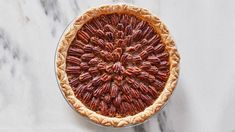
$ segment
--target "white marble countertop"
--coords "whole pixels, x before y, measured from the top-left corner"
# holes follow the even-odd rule
[[[235,51],[235,1],[233,0],[166,0],[118,0],[25,0],[1,0],[0,3],[0,131],[34,131],[39,132],[43,131],[90,132],[98,131],[137,132],[230,132],[235,131]],[[118,3],[121,2],[128,3],[147,8],[152,12],[159,16],[168,27],[177,44],[181,57],[181,73],[179,82],[176,90],[166,107],[158,114],[142,125],[136,127],[120,129],[115,129],[100,127],[86,121],[73,111],[64,99],[57,86],[54,70],[54,56],[57,43],[64,29],[75,16],[79,15],[89,8],[103,4]]]

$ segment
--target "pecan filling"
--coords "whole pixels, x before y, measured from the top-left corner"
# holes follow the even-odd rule
[[[169,57],[164,45],[161,41],[160,37],[148,23],[134,16],[125,14],[110,14],[108,15],[102,15],[91,20],[82,26],[69,48],[66,60],[66,70],[69,82],[73,90],[76,97],[85,105],[90,109],[105,116],[116,117],[123,117],[136,114],[142,111],[156,100],[162,91],[169,76]]]

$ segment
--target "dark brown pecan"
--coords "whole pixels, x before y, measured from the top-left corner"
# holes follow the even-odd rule
[[[114,40],[114,36],[112,32],[106,32],[105,35],[108,41],[110,42]]]
[[[95,48],[94,46],[93,53],[98,54],[100,53],[101,49],[100,47],[96,46]]]
[[[122,102],[119,107],[119,111],[121,114],[125,114],[126,113],[127,115],[127,111],[128,112],[126,107],[125,106],[124,102]]]
[[[160,37],[156,35],[155,35],[150,39],[149,39],[148,43],[152,46],[157,46],[155,45],[159,44],[160,40]]]
[[[88,103],[92,97],[92,94],[88,92],[86,92],[83,97],[83,101],[86,103]]]
[[[120,21],[120,23],[123,23],[124,27],[128,25],[126,24],[129,24],[129,16],[125,14],[123,15],[122,16],[122,17]]]
[[[100,61],[101,63],[101,59],[97,57],[93,58],[88,62],[89,65],[94,66],[98,64]]]
[[[85,53],[86,52],[89,53],[93,52],[93,48],[95,48],[91,45],[85,45],[83,49]]]
[[[118,95],[113,101],[114,106],[118,107],[121,103],[122,99],[120,94],[118,94]]]
[[[73,64],[80,65],[81,61],[82,60],[74,56],[68,56],[66,61]]]
[[[112,15],[111,18],[111,22],[113,26],[117,25],[119,20],[118,16],[116,16]]]
[[[110,94],[111,97],[113,98],[117,96],[118,94],[118,89],[119,89],[117,85],[113,83],[111,87]]]
[[[140,21],[142,22],[139,22],[135,29],[138,30],[140,30],[145,26],[146,22],[144,21]]]
[[[110,86],[110,84],[108,83],[103,84],[101,87],[100,87],[95,90],[93,94],[95,96],[99,96],[104,94],[109,90]]]
[[[147,70],[151,68],[151,63],[147,61],[143,62],[142,63],[142,64],[140,68],[144,70]]]
[[[85,87],[86,89],[85,85],[80,85],[74,90],[75,92],[75,96],[78,97],[82,97],[82,95],[86,92]]]
[[[123,30],[124,29],[124,25],[122,23],[118,23],[117,28],[119,30]]]
[[[103,38],[105,35],[105,34],[101,29],[97,29],[99,30],[96,30],[96,34],[99,38]]]
[[[125,36],[133,34],[132,33],[132,28],[131,24],[127,25],[125,28],[125,33],[124,31],[125,35]]]
[[[138,51],[141,47],[141,44],[136,44],[135,46],[131,46],[126,48],[126,52],[134,52]]]
[[[86,86],[86,90],[90,92],[92,92],[95,88],[90,81]]]
[[[78,66],[69,66],[66,68],[66,72],[72,74],[80,74],[82,72],[80,70],[82,69]]]
[[[127,102],[123,102],[122,104],[127,113],[128,114],[132,114],[133,112],[133,110],[132,105],[131,105]]]
[[[96,109],[99,105],[100,102],[98,98],[97,100],[95,97],[93,97],[90,104],[90,108],[93,110],[97,110]]]
[[[87,31],[88,33],[93,35],[93,33],[94,35],[96,30],[92,25],[88,24],[85,24],[84,27]]]
[[[160,59],[156,56],[148,56],[147,60],[153,64],[154,65],[158,65],[160,63]]]
[[[77,76],[76,78],[72,78],[70,81],[70,85],[73,87],[77,87],[79,83],[79,78]]]
[[[136,75],[140,74],[141,70],[140,68],[136,67],[127,67],[126,72],[127,75],[132,76],[133,74]]]
[[[131,17],[130,23],[131,23],[133,28],[135,28],[137,24],[137,19],[135,17]]]
[[[133,39],[133,40],[137,41],[141,39],[142,37],[142,31],[140,30],[134,30],[132,35]]]
[[[116,33],[116,37],[120,39],[124,38],[124,34],[125,35],[123,31],[119,31]]]
[[[84,51],[82,49],[76,48],[71,48],[68,50],[68,54],[74,56],[78,56],[79,57],[84,54]]]
[[[91,75],[95,75],[99,73],[99,71],[97,67],[90,67],[88,70]]]
[[[114,33],[115,32],[115,28],[114,28],[110,25],[108,24],[104,26],[104,31],[107,32],[113,32]]]
[[[128,94],[131,89],[128,84],[124,84],[122,87],[122,91],[127,94],[127,92]]]
[[[105,45],[103,40],[95,37],[91,37],[90,41],[91,41],[92,44],[102,47],[106,46]]]
[[[143,109],[147,106],[146,105],[141,99],[138,99],[138,102],[141,110],[145,110]]]
[[[123,85],[122,84],[123,76],[119,75],[115,75],[114,78],[114,83],[119,86]]]
[[[92,78],[92,76],[87,72],[88,73],[84,73],[79,76],[79,80],[82,81],[86,81]]]
[[[146,47],[145,51],[146,51],[148,55],[153,52],[154,52],[154,47],[150,45],[151,46]]]
[[[132,78],[128,77],[125,78],[126,82],[129,82],[127,83],[132,84],[134,81]]]
[[[74,41],[73,39],[73,43],[74,47],[73,48],[83,49],[86,44],[83,42],[79,40],[75,39]],[[72,49],[72,46],[71,47]]]
[[[149,91],[147,86],[143,83],[142,82],[139,84],[139,88],[141,92],[145,94],[149,92],[147,91]]]
[[[116,61],[120,59],[122,53],[122,49],[120,48],[116,48],[112,53],[113,60]]]
[[[150,74],[149,73],[148,80],[150,82],[154,82],[156,78],[152,75]]]
[[[142,58],[138,55],[136,55],[132,57],[132,61],[136,63],[138,63],[142,61]]]
[[[144,50],[138,55],[143,59],[144,59],[148,56],[148,52]]]
[[[143,39],[139,42],[142,46],[143,47],[148,45],[148,43],[147,39],[143,38],[145,39]]]
[[[104,100],[106,103],[110,103],[111,99],[110,94],[109,96],[108,94],[104,96]]]
[[[137,91],[133,89],[132,88],[129,92],[130,94],[133,98],[137,98],[137,100],[140,96],[140,93]]]
[[[94,86],[98,86],[103,83],[102,82],[102,81],[100,77],[95,77],[92,81],[92,85]]]
[[[169,63],[166,61],[161,61],[160,63],[159,70],[166,71],[169,69]]]
[[[133,39],[132,35],[127,35],[129,36],[126,36],[124,40],[125,44],[125,46],[130,46],[132,44],[133,40]]]
[[[157,73],[156,78],[161,79],[159,80],[166,81],[168,78],[168,74],[164,72],[160,71],[158,71],[158,75]]]
[[[82,70],[86,70],[90,68],[89,67],[87,63],[86,62],[82,62],[80,65],[80,66]]]
[[[82,60],[84,61],[88,61],[95,57],[94,54],[90,53],[86,53],[88,54],[83,54],[81,57]]]
[[[123,95],[122,96],[123,100],[125,100],[127,102],[132,102],[132,96],[131,98],[130,94],[125,94]]]
[[[121,70],[121,63],[119,62],[115,62],[117,63],[113,64],[113,68],[112,66],[113,70],[114,73],[119,73]]]
[[[163,52],[163,53],[157,55],[158,58],[162,60],[166,59],[170,56],[169,55],[167,52]]]
[[[158,72],[158,68],[155,66],[151,66],[151,68],[147,69],[147,71],[153,74],[157,74]]]
[[[96,20],[93,20],[92,26],[93,24],[96,28],[97,29],[102,29],[103,27],[103,26],[99,20],[95,19]]]
[[[153,100],[150,96],[141,94],[140,98],[148,105],[151,105],[153,102]]]
[[[114,47],[113,43],[109,42],[107,42],[105,43],[105,47],[109,52],[113,51]]]
[[[137,110],[140,111],[144,110],[145,106],[143,102],[139,99],[138,100],[134,99],[132,101]]]
[[[78,31],[77,36],[79,39],[85,43],[88,43],[90,38],[89,34],[88,34],[84,31]]]
[[[154,49],[156,53],[160,53],[164,51],[165,49],[165,45],[163,44],[158,44]]]
[[[116,114],[116,108],[112,105],[111,104],[109,111],[109,115],[112,116]]]
[[[147,27],[143,32],[143,36],[146,36],[151,29],[151,27]]]
[[[150,28],[147,32],[146,31],[144,35],[146,39],[150,39],[153,35],[154,37],[155,32],[154,34],[153,28]]]
[[[132,56],[130,54],[126,53],[122,54],[120,61],[124,66],[127,62],[128,61],[132,61]]]
[[[111,77],[112,76],[105,73],[101,75],[101,80],[104,82],[110,81]]]
[[[151,96],[156,98],[158,95],[158,93],[155,87],[151,86],[148,87],[150,92],[149,92]]]
[[[100,62],[97,66],[97,68],[101,71],[106,69],[106,65],[108,65],[104,62]]]
[[[149,73],[148,72],[144,72],[144,71],[139,74],[141,75],[136,76],[141,79],[147,80],[149,76]]]
[[[152,86],[156,88],[160,89],[164,87],[164,83],[156,79],[155,82],[151,83]]]
[[[103,113],[105,115],[109,114],[108,113],[108,105],[103,101],[100,102],[100,108],[99,106],[101,113]]]

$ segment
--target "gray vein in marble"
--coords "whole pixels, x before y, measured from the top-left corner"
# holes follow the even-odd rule
[[[40,0],[40,2],[44,10],[44,13],[47,15],[52,16],[53,20],[56,21],[61,22],[62,20],[62,18],[60,14],[62,14],[59,12],[61,12],[59,7],[58,2],[57,0]]]
[[[77,0],[69,0],[70,6],[71,4],[72,9],[76,16],[77,14],[78,16],[79,11],[80,13],[80,8],[77,2]]]
[[[3,28],[0,28],[0,54],[1,52],[0,61],[0,72],[4,77],[0,76],[0,99],[3,101],[0,101],[0,111],[4,109],[7,110],[8,105],[13,105],[11,104],[17,105],[25,109],[32,109],[32,110],[28,112],[28,116],[32,116],[32,121],[36,121],[38,119],[39,115],[38,111],[40,108],[38,101],[41,99],[39,99],[40,93],[39,89],[36,84],[37,84],[37,80],[33,74],[32,75],[30,67],[28,64],[28,56],[18,47],[17,42],[14,41]],[[33,96],[29,99],[31,100],[26,100],[31,104],[28,106],[24,104],[20,104],[22,103],[19,99],[25,98],[22,96],[24,92],[27,88],[31,94],[28,95]],[[18,81],[19,78],[23,80],[24,81]],[[27,87],[28,83],[30,87]],[[21,84],[21,86],[18,85]]]
[[[47,16],[53,20],[53,23],[58,22],[60,24],[66,25],[67,24],[67,20],[62,11],[61,10],[60,5],[58,1],[59,0],[40,0],[40,3],[46,16]],[[53,37],[55,36],[57,29],[55,25],[53,24],[52,23],[52,28],[51,33]]]
[[[146,132],[145,125],[146,124],[142,124],[134,127],[134,132]]]
[[[164,109],[158,113],[157,116],[159,128],[161,132],[174,132],[174,131],[170,126],[168,123],[167,113],[165,109]]]
[[[15,73],[15,67],[14,62],[18,62],[21,61],[22,57],[21,53],[18,48],[17,48],[11,44],[10,39],[6,32],[1,28],[0,29],[0,54],[1,52],[0,61],[0,74],[1,72],[0,81],[0,92],[1,100],[2,100],[0,104],[0,111],[9,104],[12,100],[10,99],[11,97],[11,92],[7,89],[5,88],[6,84],[7,83],[4,75],[11,76],[11,78],[14,77]]]

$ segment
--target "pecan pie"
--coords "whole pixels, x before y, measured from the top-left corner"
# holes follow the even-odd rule
[[[62,92],[69,103],[76,111],[97,123],[107,126],[119,127],[143,122],[151,116],[160,110],[168,99],[175,87],[177,82],[179,70],[179,56],[174,42],[170,36],[168,31],[163,23],[156,17],[151,15],[148,11],[144,9],[126,5],[109,5],[91,9],[78,18],[69,26],[59,42],[56,59],[56,69],[57,75]]]

